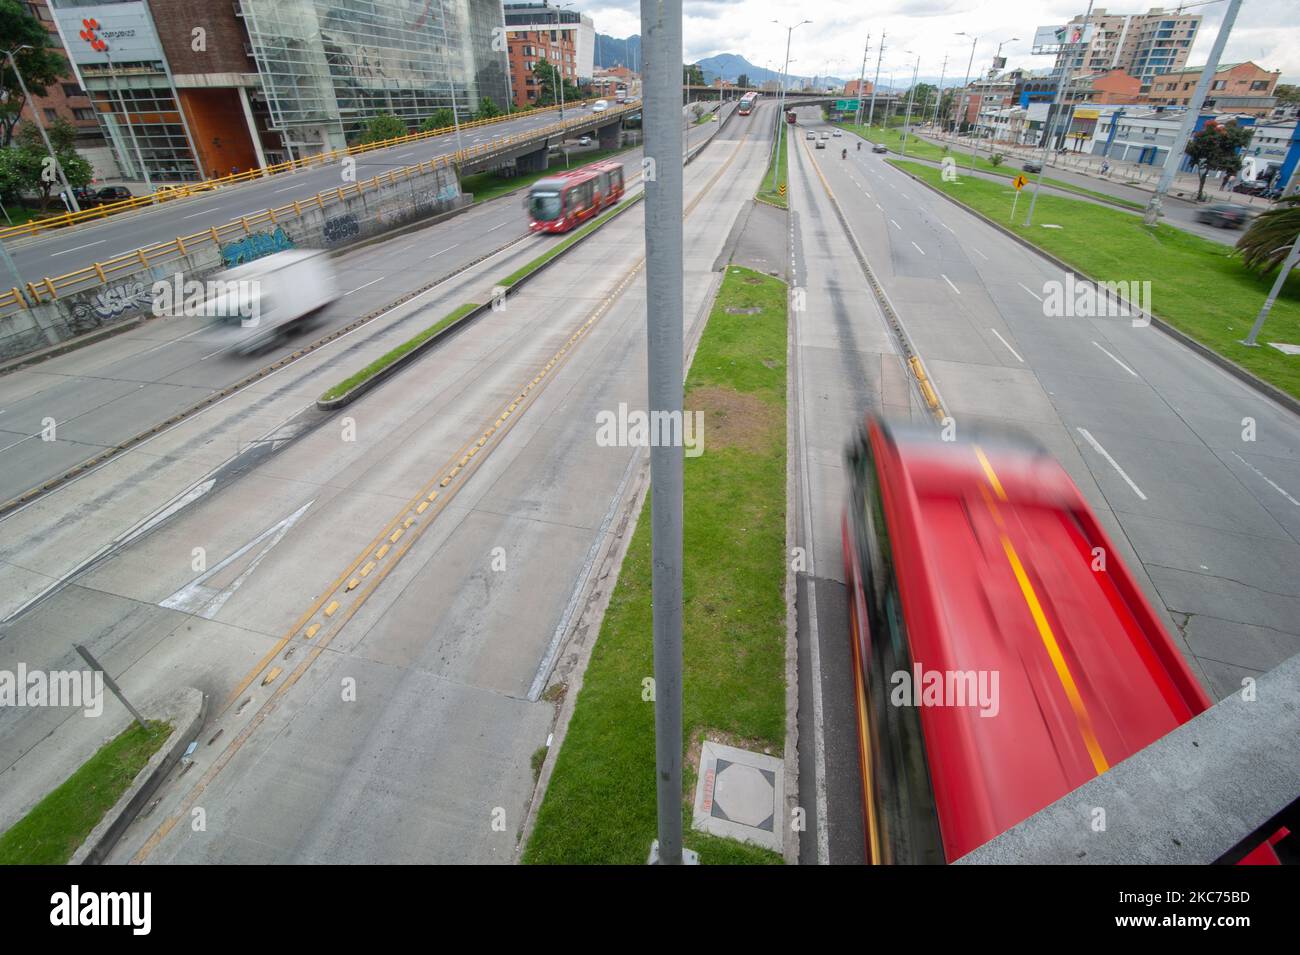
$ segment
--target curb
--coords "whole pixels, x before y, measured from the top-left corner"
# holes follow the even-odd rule
[[[326,411],[333,411],[352,403],[399,371],[422,357],[445,338],[457,333],[487,312],[493,310],[494,302],[490,301],[479,305],[452,324],[439,331],[423,342],[338,397],[326,400],[318,399],[315,404],[317,408]],[[502,298],[506,299],[535,276],[542,272],[593,236],[597,235],[604,226],[614,221],[629,209],[635,206],[644,195],[644,190],[616,207],[613,214],[596,228],[577,239],[507,287]]]
[[[187,749],[196,739],[207,712],[207,696],[195,688],[185,686],[147,708],[151,716],[171,721],[174,727],[170,740],[154,754],[132,784],[108,812],[70,859],[68,865],[101,865],[117,842],[145,807],[166,777],[176,766]]]
[[[1151,325],[1266,397],[1295,414],[1300,416],[1300,398],[1293,396],[1259,377],[1156,315],[1142,312]],[[1095,279],[980,212],[950,196],[914,174],[894,166],[895,169],[998,230],[1067,273],[1095,286],[1099,284]]]

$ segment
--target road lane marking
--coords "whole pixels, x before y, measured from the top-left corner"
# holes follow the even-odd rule
[[[426,257],[429,259],[436,257],[450,251],[456,247],[449,247],[432,254]]]
[[[889,221],[895,228],[901,230],[901,226],[892,218],[890,218]]]
[[[922,248],[913,240],[911,243],[915,249],[923,255],[927,255]]]
[[[1102,351],[1105,354],[1126,371],[1135,377],[1139,377],[1135,371],[1116,356],[1094,340],[1092,344]]]
[[[276,194],[295,189],[300,188],[301,183],[295,183],[272,191]]]
[[[961,293],[959,289],[955,285],[944,273],[941,273],[941,276],[944,280],[955,293],[960,295]]]
[[[207,210],[202,210],[198,212],[186,215],[181,218],[187,219],[210,214],[214,212],[218,212],[218,210],[209,209]]]
[[[1115,460],[1093,436],[1085,428],[1075,428],[1095,450],[1105,458],[1137,495],[1142,500],[1147,500],[1148,498]]]
[[[508,220],[495,226],[490,227],[483,231],[488,232],[494,231],[508,224]]]
[[[1278,485],[1265,475],[1257,468],[1244,459],[1241,455],[1234,451],[1233,455],[1243,464],[1251,470],[1290,502],[1294,505],[1300,506],[1300,501],[1295,498],[1284,489]]]
[[[972,247],[973,252],[974,251],[987,261],[989,257],[977,248]]]
[[[1012,354],[1017,360],[1023,364],[1024,360],[1016,351],[996,329],[990,328],[993,333]]]
[[[1038,294],[1034,292],[1026,286],[1021,283],[1017,282],[1017,285],[1041,303],[1043,300]]]
[[[50,253],[51,257],[66,254],[106,242],[108,239],[102,239],[58,252]]]
[[[383,280],[387,276],[381,276],[376,279],[355,288],[348,292],[344,293],[344,296],[350,295]]]

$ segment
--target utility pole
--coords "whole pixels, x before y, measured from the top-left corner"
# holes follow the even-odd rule
[[[681,421],[684,383],[683,326],[683,171],[681,109],[682,56],[682,0],[640,0],[643,50],[644,152],[651,164],[644,183],[648,361],[648,404],[651,417]],[[653,445],[650,450],[652,530],[652,585],[657,813],[658,838],[652,846],[649,862],[669,866],[694,861],[682,845],[682,626],[683,446]]]
[[[784,64],[782,71],[782,79],[779,99],[777,121],[778,125],[773,146],[772,159],[769,165],[774,167],[776,161],[779,154],[780,144],[784,135],[785,120],[784,115],[785,88],[787,82],[790,46],[793,29],[805,24],[812,24],[811,20],[806,19],[787,27],[787,44]],[[776,19],[771,22],[781,25]]]
[[[943,84],[946,74],[946,70],[947,56],[945,55],[941,69],[941,74],[937,91],[936,100],[933,117],[932,125],[938,126],[939,114],[943,91]]]
[[[62,165],[54,152],[36,103],[32,100],[13,53],[26,49],[32,49],[30,45],[25,44],[6,52],[6,56],[18,80],[24,99],[24,103],[31,106],[33,116],[48,155],[64,188],[64,195],[73,212],[81,211]]]
[[[960,101],[963,109],[965,105],[965,97],[969,82],[969,78],[978,37],[972,37],[972,47],[964,80],[961,89],[961,94]],[[953,134],[955,139],[958,133],[960,121],[958,117],[958,111],[954,111],[954,117]],[[960,32],[955,35],[968,36],[965,32]]]
[[[1043,156],[1043,165],[1046,165],[1048,152],[1051,148],[1055,130],[1060,113],[1065,111],[1065,97],[1071,72],[1070,57],[1067,55],[1058,88],[1056,102],[1057,108],[1052,115],[1048,127]],[[1024,225],[1030,227],[1044,173],[1040,170],[1036,177],[1030,205]],[[1080,43],[1086,50],[1088,25],[1095,0],[1090,0],[1080,30]]]
[[[1247,337],[1242,344],[1252,347],[1257,347],[1257,338],[1274,303],[1286,281],[1289,274],[1300,259],[1300,234],[1293,242],[1289,253],[1279,270],[1279,274]]]
[[[1183,160],[1186,144],[1195,125],[1228,38],[1243,0],[1229,0],[1229,5],[1201,75],[1185,113],[1177,135],[1167,155],[1157,187],[1144,213],[1143,221],[1146,226],[1156,226],[1160,215],[1163,199],[1172,185],[1179,166]]]
[[[909,93],[905,119],[905,126],[902,139],[901,155],[905,157],[908,136],[910,131],[910,119],[919,66],[920,55],[918,54],[914,69],[911,87]]]
[[[867,124],[869,128],[873,123],[876,94],[878,88],[880,75],[882,58],[885,47],[884,41],[887,35],[883,30],[878,51],[878,55],[877,64],[871,97],[870,108]]]
[[[868,32],[859,78],[859,84],[857,90],[857,95],[859,102],[855,117],[855,125],[861,126],[864,103],[864,91],[865,71],[870,44],[871,35]]]

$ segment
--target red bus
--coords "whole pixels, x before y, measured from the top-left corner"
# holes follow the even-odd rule
[[[851,493],[842,525],[867,856],[872,863],[938,863],[955,861],[1207,709],[1210,703],[1107,535],[1064,469],[1046,452],[1005,436],[981,442],[943,442],[919,430],[889,427],[870,416],[846,453]],[[1271,845],[1258,845],[1243,862],[1277,863]]]
[[[792,109],[787,111],[786,116],[786,120],[788,124],[796,124],[797,120],[797,116],[795,110]]]
[[[738,110],[738,114],[742,116],[750,115],[757,104],[758,94],[752,91],[744,94],[739,101]]]
[[[555,233],[565,232],[588,220],[605,208],[613,206],[624,196],[623,166],[616,162],[597,162],[573,171],[537,180],[531,187],[526,202],[532,231]]]

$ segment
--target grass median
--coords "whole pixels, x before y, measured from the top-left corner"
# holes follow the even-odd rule
[[[353,388],[377,374],[395,361],[425,342],[434,335],[459,321],[470,312],[479,307],[477,303],[465,303],[448,315],[410,339],[386,353],[356,373],[327,390],[321,397],[322,401],[332,400],[345,394]]]
[[[907,157],[940,162],[949,155],[957,162],[959,174],[970,169],[970,151],[956,149],[945,152],[943,147],[921,139],[914,132],[907,142]],[[1143,204],[1049,177],[1043,177],[1043,184],[1061,190],[1139,211],[1145,208]],[[844,122],[841,127],[873,142],[884,143],[892,152],[902,154],[902,136],[899,130],[887,130]],[[983,156],[976,156],[975,170],[1011,179],[1022,173],[1019,163],[1014,162],[1010,155],[1002,164],[996,166]],[[1037,174],[1025,174],[1032,180]]]
[[[1297,359],[1265,345],[1253,349],[1242,344],[1277,275],[1262,277],[1245,269],[1231,248],[1162,223],[1151,229],[1138,217],[1090,203],[1044,193],[1038,197],[1033,227],[1023,226],[1029,197],[1022,195],[1014,223],[1009,218],[1014,191],[1008,186],[967,176],[960,184],[943,182],[938,168],[892,159],[890,162],[983,214],[1098,281],[1151,281],[1151,311],[1179,330],[1291,395],[1300,397],[1300,366]],[[1300,343],[1300,272],[1292,273],[1268,319],[1260,342]],[[1061,228],[1042,228],[1047,223]]]
[[[759,199],[784,208],[788,207],[785,191],[788,179],[787,146],[793,130],[787,127],[786,134],[780,136],[780,146],[773,163],[770,163],[757,195]]]
[[[699,852],[702,863],[780,863],[780,857],[765,849],[696,832],[689,825],[699,748],[705,736],[746,748],[781,754],[785,732],[785,654],[786,284],[760,273],[729,266],[687,379],[684,408],[704,413],[703,454],[685,459],[683,613],[685,771],[683,804],[687,846]],[[644,863],[656,833],[654,705],[642,696],[643,679],[652,675],[650,502],[647,498],[619,575],[524,858],[527,863]]]
[[[114,806],[155,753],[172,734],[171,724],[152,721],[146,730],[135,723],[99,750],[67,780],[34,806],[30,812],[0,837],[0,864],[65,865],[107,812]]]

